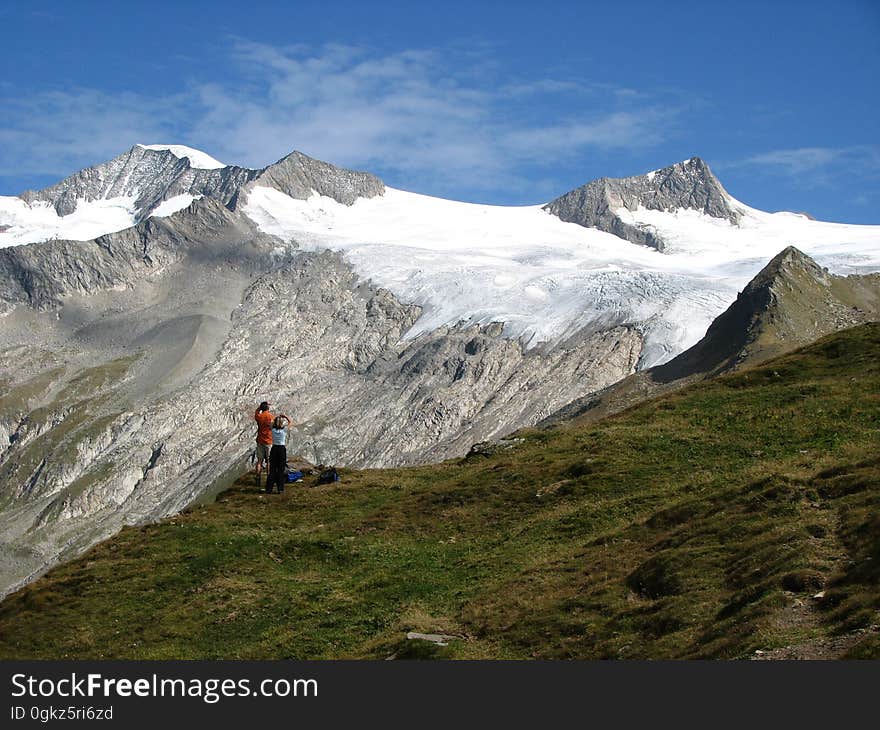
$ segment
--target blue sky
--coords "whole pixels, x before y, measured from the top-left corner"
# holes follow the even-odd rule
[[[540,203],[597,177],[635,175],[696,155],[704,157],[734,197],[761,209],[806,211],[822,219],[880,224],[880,4],[873,0],[829,2],[440,2],[174,2],[148,2],[6,3],[0,7],[5,69],[0,78],[0,195],[45,186],[78,169],[111,158],[136,143],[186,143],[229,163],[261,167],[296,149],[320,159],[377,173],[391,186],[455,199],[502,204]]]

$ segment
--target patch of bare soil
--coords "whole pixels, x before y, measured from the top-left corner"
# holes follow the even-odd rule
[[[840,659],[846,652],[867,635],[873,633],[880,633],[880,626],[871,626],[844,635],[832,637],[821,637],[798,644],[767,651],[757,651],[751,659],[756,660],[813,660]]]

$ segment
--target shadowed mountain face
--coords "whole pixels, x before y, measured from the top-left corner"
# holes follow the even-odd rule
[[[710,325],[705,336],[696,344],[667,363],[634,374],[603,391],[571,403],[543,423],[549,425],[574,418],[594,420],[619,411],[645,399],[745,365],[754,365],[814,341],[826,334],[867,322],[880,320],[880,274],[843,277],[831,275],[798,249],[790,246],[773,258],[738,296],[735,302]]]
[[[710,216],[727,220],[735,224],[740,220],[740,214],[731,204],[729,196],[704,161],[697,157],[644,175],[626,178],[600,178],[565,194],[547,204],[544,209],[565,221],[606,231],[631,242],[663,250],[663,241],[653,232],[625,222],[615,212],[622,208],[633,211],[641,207],[651,210],[672,211],[679,209],[697,210]]]
[[[268,249],[270,237],[259,234],[247,219],[230,212],[219,202],[208,198],[195,202],[172,218],[148,218],[132,228],[102,236],[92,241],[54,241],[0,249],[0,312],[7,312],[22,304],[40,311],[63,306],[65,297],[77,294],[87,296],[110,290],[128,287],[180,263],[182,258],[193,258],[241,264],[247,269],[262,267],[261,257]]]
[[[667,363],[651,370],[651,377],[658,382],[667,382],[698,373],[713,375],[745,363],[757,363],[811,342],[828,333],[878,318],[880,314],[880,275],[840,277],[831,275],[795,247],[790,246],[775,256],[738,296],[736,301],[710,325],[705,337],[693,347]]]

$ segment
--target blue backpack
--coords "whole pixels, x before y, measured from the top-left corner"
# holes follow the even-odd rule
[[[303,480],[304,475],[302,471],[292,471],[287,474],[287,482],[295,482]]]

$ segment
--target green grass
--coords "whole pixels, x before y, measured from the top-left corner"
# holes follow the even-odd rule
[[[247,658],[431,657],[456,658],[728,658],[843,636],[849,657],[880,657],[880,454],[880,324],[840,332],[791,355],[651,401],[596,424],[524,431],[515,447],[431,466],[343,473],[343,482],[330,486],[291,485],[283,496],[262,496],[247,474],[213,503],[150,526],[127,529],[0,603],[0,657]],[[461,636],[443,648],[404,639],[407,630]]]

